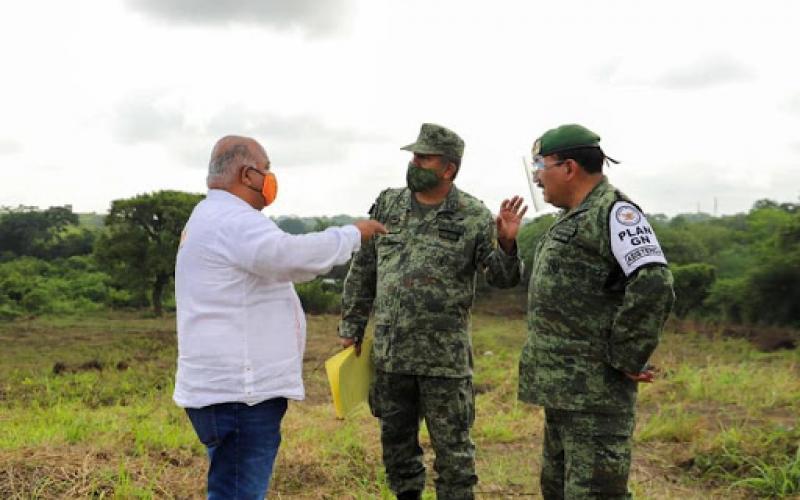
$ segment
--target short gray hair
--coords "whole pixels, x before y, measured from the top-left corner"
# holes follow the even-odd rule
[[[235,144],[226,148],[219,147],[219,143],[214,149],[210,158],[207,179],[207,185],[209,188],[214,187],[225,188],[229,187],[234,183],[238,168],[242,162],[251,163],[255,163],[256,161],[247,145],[243,144]]]

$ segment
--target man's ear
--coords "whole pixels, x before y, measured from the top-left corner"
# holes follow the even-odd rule
[[[571,179],[577,176],[580,167],[575,160],[571,158],[564,160],[564,166],[566,170],[566,175],[567,179]]]
[[[456,163],[450,162],[448,162],[444,172],[442,176],[448,180],[453,180],[456,174],[458,169],[455,164]]]
[[[250,186],[251,182],[249,180],[249,175],[248,177],[249,171],[250,169],[248,165],[243,165],[239,167],[239,173],[240,183],[246,186]]]

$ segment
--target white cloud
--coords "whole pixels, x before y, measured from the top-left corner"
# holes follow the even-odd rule
[[[441,123],[465,137],[466,151],[458,185],[496,209],[503,197],[528,191],[519,161],[538,134],[562,123],[579,122],[600,133],[606,151],[623,161],[609,176],[649,211],[672,214],[705,206],[717,195],[721,213],[746,210],[756,198],[796,199],[797,121],[800,110],[800,67],[791,64],[800,36],[794,26],[800,3],[776,0],[767,8],[751,2],[662,2],[571,0],[556,2],[503,1],[498,4],[452,0],[268,1],[87,0],[78,2],[15,2],[0,18],[0,45],[7,67],[15,69],[0,93],[0,158],[15,169],[4,168],[0,204],[41,205],[71,203],[79,210],[106,210],[111,200],[159,189],[202,191],[210,148],[221,135],[236,133],[255,136],[270,152],[281,183],[281,196],[269,213],[311,215],[365,212],[381,189],[403,184],[408,154],[398,149],[413,140],[422,121]]]
[[[166,103],[161,102],[157,96],[151,95],[137,95],[125,99],[117,108],[114,120],[114,136],[123,144],[133,144],[148,142],[169,140],[182,132],[186,125],[183,113]]]
[[[731,83],[745,82],[753,80],[756,75],[751,69],[732,58],[725,55],[717,55],[698,60],[689,65],[678,67],[665,73],[654,82],[657,85],[672,89],[693,90]]]
[[[797,92],[788,97],[782,104],[781,108],[790,113],[800,116],[800,92]]]
[[[346,24],[352,8],[351,0],[327,0],[323,2],[312,0],[228,0],[224,1],[214,0],[127,0],[128,4],[134,9],[153,17],[177,24],[191,24],[208,26],[236,24],[245,25],[261,25],[277,30],[290,30],[296,28],[315,34],[326,34],[340,29]]]
[[[214,137],[235,133],[254,137],[262,142],[276,165],[291,166],[299,166],[323,163],[335,163],[346,160],[349,150],[366,144],[383,142],[384,138],[375,133],[361,132],[351,128],[330,126],[314,115],[283,116],[267,112],[249,110],[242,104],[229,107],[212,118],[207,127],[209,134]]]
[[[21,143],[15,140],[11,139],[4,139],[0,138],[0,155],[11,155],[19,153],[23,151],[23,147]]]

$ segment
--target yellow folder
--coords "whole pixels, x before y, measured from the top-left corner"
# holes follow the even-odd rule
[[[362,343],[360,356],[356,356],[354,347],[350,347],[331,357],[325,362],[325,366],[331,388],[333,402],[337,418],[343,419],[349,416],[363,403],[367,401],[369,387],[373,374],[374,369],[371,357],[372,337],[366,337]]]

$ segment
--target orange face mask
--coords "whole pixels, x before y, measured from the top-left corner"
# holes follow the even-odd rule
[[[267,206],[274,202],[277,196],[277,181],[276,177],[273,173],[268,171],[264,172],[254,167],[249,167],[265,177],[261,191],[251,186],[247,186],[255,191],[259,191],[263,197],[265,202],[265,206]]]
[[[278,185],[276,176],[271,172],[266,172],[264,175],[264,181],[261,193],[264,198],[265,202],[265,206],[269,206],[272,202],[273,203],[277,196]]]

